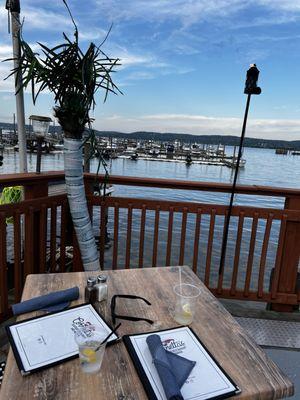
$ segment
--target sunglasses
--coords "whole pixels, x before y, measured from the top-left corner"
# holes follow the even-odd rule
[[[150,324],[154,323],[155,322],[151,320],[146,318],[142,318],[131,316],[129,316],[119,315],[115,313],[116,303],[116,299],[118,298],[135,299],[139,299],[144,301],[147,305],[151,306],[151,304],[149,301],[142,297],[133,295],[113,295],[111,301],[111,311],[112,323],[114,324],[116,323],[116,319],[121,319],[131,321],[144,321]]]

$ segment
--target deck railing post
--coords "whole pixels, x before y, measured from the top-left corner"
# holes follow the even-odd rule
[[[294,221],[287,221],[283,245],[283,250],[280,268],[279,282],[277,291],[280,293],[296,294],[297,288],[298,267],[300,256],[300,222]],[[286,197],[285,204],[285,209],[294,210],[300,210],[300,196],[292,196],[290,197]],[[270,306],[271,310],[282,312],[291,312],[299,309],[299,305],[295,306],[286,304],[272,303]]]
[[[24,280],[29,273],[39,273],[40,248],[41,250],[40,219],[45,218],[44,224],[47,226],[47,213],[42,217],[41,211],[34,211],[33,216],[29,213],[25,214],[25,244],[24,249],[25,253],[31,254],[32,258],[30,261],[24,253],[24,257],[25,261],[28,260],[24,268]],[[25,200],[29,200],[48,196],[48,181],[40,181],[35,184],[29,184],[24,186],[24,194]],[[26,229],[29,225],[32,229]],[[30,219],[33,218],[33,221]]]

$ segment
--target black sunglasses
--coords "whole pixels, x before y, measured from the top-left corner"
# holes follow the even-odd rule
[[[116,301],[117,298],[138,299],[140,299],[144,301],[147,305],[152,305],[149,301],[142,297],[133,295],[117,295],[119,294],[112,296],[111,303],[111,311],[112,323],[115,324],[116,320],[116,319],[120,319],[132,321],[144,321],[150,324],[154,323],[155,322],[149,319],[130,316],[118,315],[115,313]]]

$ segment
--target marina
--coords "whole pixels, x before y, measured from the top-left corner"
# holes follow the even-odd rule
[[[197,164],[223,166],[227,166],[231,168],[235,168],[237,158],[236,147],[233,148],[233,155],[225,154],[226,147],[222,145],[207,145],[195,143],[187,143],[176,141],[172,142],[168,142],[148,140],[141,141],[135,140],[121,140],[110,138],[110,141],[101,136],[98,140],[98,148],[103,152],[105,159],[125,158],[137,161],[138,159],[150,161],[177,162],[188,165]],[[244,167],[246,163],[246,159],[242,159],[239,167]]]
[[[234,147],[232,155],[226,154],[226,146],[220,145],[209,145],[194,143],[186,143],[178,141],[170,142],[147,140],[141,141],[129,139],[105,138],[107,137],[96,136],[96,141],[95,145],[105,160],[120,158],[127,158],[136,161],[138,158],[142,160],[185,163],[186,165],[197,164],[222,166],[226,166],[230,168],[235,168],[237,159],[237,146]],[[56,132],[45,135],[41,149],[42,153],[54,153],[59,151],[63,151],[62,136]],[[0,129],[0,144],[4,149],[9,150],[19,151],[17,143],[17,132],[13,130]],[[26,145],[28,153],[36,153],[38,145],[37,140],[34,134],[28,129],[26,137]],[[246,161],[243,157],[240,163],[241,168],[245,167]],[[88,133],[84,136],[88,139]]]

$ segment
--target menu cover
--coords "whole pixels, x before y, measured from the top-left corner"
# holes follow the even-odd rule
[[[84,304],[78,306],[72,307],[66,310],[52,313],[45,315],[21,321],[10,325],[6,327],[9,340],[17,363],[22,375],[26,375],[33,372],[55,365],[64,361],[78,357],[78,346],[75,341],[75,332],[84,326],[93,325],[107,333],[107,335],[113,330],[97,312],[91,304]],[[114,333],[108,341],[108,344],[111,344],[120,338]]]
[[[159,377],[155,367],[152,361],[152,357],[147,345],[146,340],[147,336],[155,333],[159,335],[165,349],[193,361],[197,362],[188,378],[181,388],[182,397],[186,400],[195,400],[224,399],[239,393],[241,391],[221,367],[201,342],[191,328],[187,327],[179,327],[175,328],[154,332],[123,336],[123,340],[150,400],[167,400]]]

